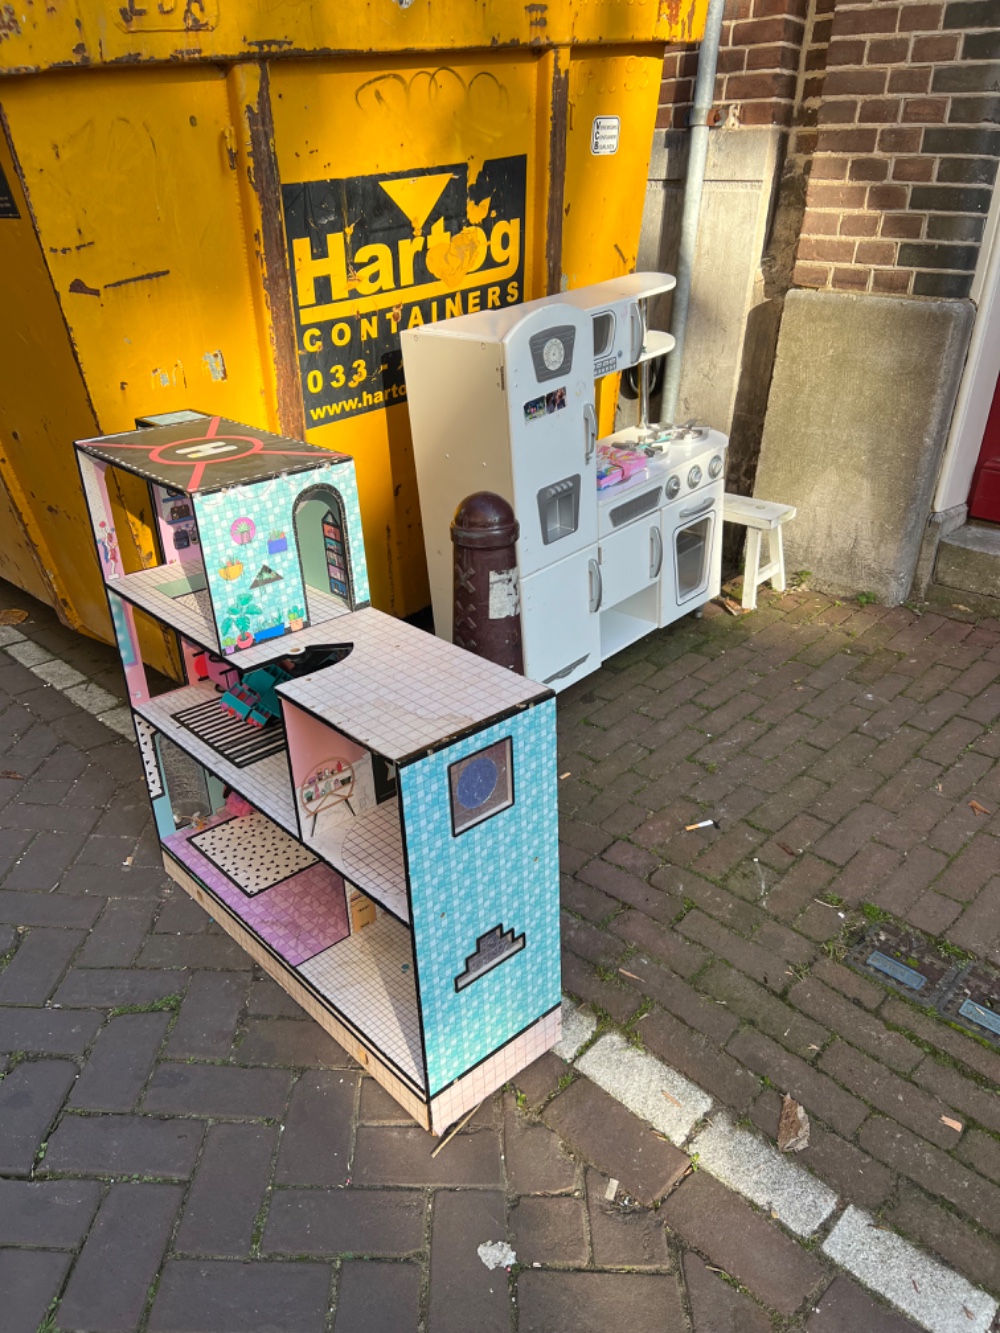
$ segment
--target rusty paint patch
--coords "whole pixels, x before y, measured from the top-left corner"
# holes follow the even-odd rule
[[[262,281],[271,319],[279,425],[283,435],[305,440],[305,416],[298,369],[297,339],[294,321],[292,295],[280,206],[280,180],[274,144],[274,131],[270,97],[268,67],[262,64],[257,105],[247,104],[245,111],[250,140],[249,183],[257,198],[261,217]]]
[[[568,69],[560,69],[560,51],[553,51],[553,66],[548,168],[549,180],[549,192],[546,223],[546,293],[552,296],[560,291],[562,239],[563,233],[563,211],[565,184],[569,80]]]
[[[206,366],[212,379],[217,382],[224,382],[227,378],[227,371],[224,356],[220,349],[213,352],[208,352],[203,355],[202,360]]]
[[[21,29],[14,8],[9,4],[4,4],[0,9],[0,40],[6,39],[13,35],[21,35]]]
[[[100,291],[87,285],[82,279],[76,278],[70,283],[68,288],[69,292],[76,294],[83,294],[96,297],[100,297]]]
[[[169,275],[170,270],[162,270],[148,273],[115,281],[104,285],[104,290],[107,290],[146,281],[158,279]]]

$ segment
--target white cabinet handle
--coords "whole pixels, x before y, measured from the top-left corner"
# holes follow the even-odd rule
[[[585,463],[589,463],[594,456],[597,436],[597,421],[595,405],[588,403],[584,405],[585,455]]]
[[[603,595],[603,585],[600,567],[596,559],[589,559],[590,596],[589,607],[591,613],[597,613],[601,607]]]
[[[650,527],[650,578],[654,579],[658,577],[662,568],[663,556],[663,540],[659,525]]]
[[[682,519],[694,517],[706,512],[714,506],[715,502],[715,498],[710,498],[692,508],[681,510],[678,516]]]

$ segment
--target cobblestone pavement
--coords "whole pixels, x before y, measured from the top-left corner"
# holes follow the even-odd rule
[[[430,1141],[160,870],[135,748],[22,663],[0,652],[0,768],[21,776],[0,778],[0,1121],[0,1329],[244,1333],[409,1333],[563,1333],[626,1328],[631,1333],[904,1333],[918,1326],[864,1292],[830,1257],[826,1238],[849,1203],[878,1216],[876,1236],[902,1234],[985,1290],[1000,1292],[1000,1052],[844,966],[844,944],[867,920],[903,920],[964,955],[1000,959],[1000,663],[1000,627],[791,593],[743,619],[711,614],[645,640],[560,698],[565,988],[598,1018],[597,1047],[617,1031],[701,1088],[742,1127],[774,1140],[781,1092],[792,1093],[812,1117],[811,1145],[796,1157],[840,1202],[807,1242],[711,1176],[576,1069],[550,1053],[486,1106],[434,1160]],[[1,584],[0,605],[30,608],[26,639],[120,699],[124,693],[111,651],[62,629],[48,610]],[[514,1271],[487,1270],[475,1247],[505,1239],[518,1254]],[[722,827],[684,833],[682,826],[711,816]]]

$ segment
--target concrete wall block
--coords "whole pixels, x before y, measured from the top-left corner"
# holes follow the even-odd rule
[[[678,413],[679,419],[696,418],[728,433],[731,427],[740,381],[748,314],[764,298],[760,267],[786,133],[776,126],[750,129],[716,130],[710,138]],[[654,138],[638,262],[638,268],[675,270],[688,144],[687,131],[658,131]],[[669,328],[670,297],[651,303],[650,320],[654,327]],[[634,419],[634,404],[623,403],[620,425]]]
[[[785,528],[786,565],[791,570],[809,569],[815,587],[835,593],[874,592],[884,603],[897,604],[907,598],[914,576],[975,313],[970,302],[793,290],[786,298],[755,486],[758,497],[797,505],[798,517]]]

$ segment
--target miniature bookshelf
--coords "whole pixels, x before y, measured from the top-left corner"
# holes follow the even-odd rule
[[[554,699],[551,691],[370,608],[353,460],[199,412],[153,418],[133,432],[78,442],[77,453],[166,871],[426,1128],[437,1134],[559,1040],[560,988]],[[154,568],[125,572],[115,534],[113,469],[140,475],[149,485],[162,558]],[[145,614],[178,635],[186,681],[166,693],[150,697],[135,620]],[[185,813],[178,794],[193,775],[202,808]]]

